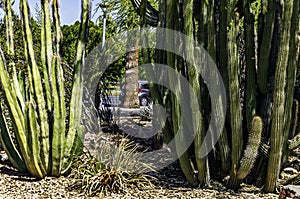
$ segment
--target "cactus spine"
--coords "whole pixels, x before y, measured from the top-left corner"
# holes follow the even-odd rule
[[[240,166],[237,173],[237,177],[242,180],[243,179],[248,175],[250,171],[253,167],[256,159],[258,155],[258,151],[261,140],[261,136],[263,127],[263,123],[261,118],[258,115],[253,118],[251,130],[249,134],[248,143],[246,148],[244,152],[244,156],[242,158],[240,162]]]
[[[57,55],[53,56],[50,13],[50,5],[48,0],[41,0],[42,6],[41,57],[42,61],[41,72],[39,71],[35,56],[30,25],[28,5],[27,0],[20,0],[20,11],[22,21],[25,51],[25,56],[27,60],[27,77],[20,72],[18,75],[13,67],[13,80],[10,81],[9,74],[5,67],[3,56],[0,60],[0,79],[3,86],[4,98],[14,129],[19,149],[13,144],[8,128],[2,105],[0,110],[1,114],[0,120],[1,134],[0,139],[12,163],[17,169],[22,170],[26,169],[34,176],[38,178],[42,178],[47,175],[57,176],[66,172],[69,168],[74,154],[78,149],[79,138],[84,129],[80,126],[82,90],[82,76],[81,72],[83,65],[85,42],[87,38],[87,31],[90,7],[90,0],[82,0],[82,20],[75,63],[74,78],[72,94],[72,100],[70,106],[69,129],[66,129],[66,106],[64,96],[65,92],[63,76],[63,71],[58,54],[59,52],[60,34],[58,6],[58,1],[53,1],[53,7],[56,30],[56,51]]]

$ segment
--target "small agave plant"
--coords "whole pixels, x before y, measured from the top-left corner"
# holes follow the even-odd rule
[[[3,55],[0,60],[1,103],[0,110],[0,137],[1,143],[9,158],[14,167],[21,171],[28,171],[34,176],[41,179],[47,175],[58,176],[69,171],[74,155],[80,150],[82,150],[80,138],[83,134],[83,128],[80,124],[82,91],[82,70],[85,51],[85,43],[87,38],[89,15],[90,17],[90,0],[82,0],[81,25],[77,45],[77,52],[74,64],[71,98],[68,109],[66,106],[64,78],[63,77],[63,70],[59,53],[61,36],[59,8],[59,0],[53,0],[51,5],[49,0],[41,0],[42,13],[41,42],[41,65],[37,62],[34,50],[30,22],[28,6],[27,0],[20,0],[20,10],[25,53],[27,64],[25,71],[17,72],[13,62],[6,63]],[[12,25],[12,12],[10,0],[5,0],[4,3],[6,15],[7,36],[8,40],[7,45],[8,52],[10,56],[14,56],[14,49]],[[50,6],[52,7],[53,16],[54,34],[51,29]],[[16,142],[11,138],[16,137]]]

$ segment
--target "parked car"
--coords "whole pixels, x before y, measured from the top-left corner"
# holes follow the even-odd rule
[[[152,103],[151,93],[150,90],[148,82],[147,83],[141,84],[139,84],[138,93],[139,100],[140,102],[140,106],[146,106]]]
[[[143,80],[139,80],[138,83],[138,94],[140,105],[141,106],[146,106],[152,103],[152,99],[150,90],[149,86],[148,81]],[[125,84],[121,85],[120,100],[122,104],[124,102],[125,94]]]

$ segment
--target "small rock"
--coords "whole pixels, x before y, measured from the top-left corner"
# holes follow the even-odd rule
[[[279,199],[291,198],[296,199],[300,199],[300,186],[292,185],[286,185],[288,186],[281,187],[279,197]]]
[[[1,154],[0,157],[0,161],[3,162],[7,161],[8,159],[8,158],[7,154],[3,153],[5,154]]]
[[[283,171],[290,174],[295,174],[299,172],[295,169],[291,167],[288,167],[283,170]]]

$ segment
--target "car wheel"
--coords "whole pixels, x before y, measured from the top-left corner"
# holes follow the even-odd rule
[[[148,98],[146,97],[142,97],[140,100],[140,106],[147,106],[148,104]]]

